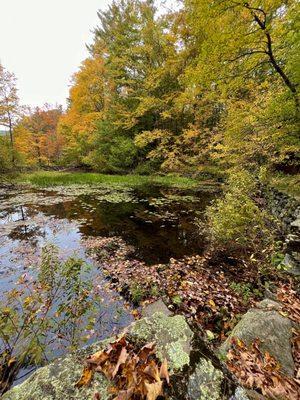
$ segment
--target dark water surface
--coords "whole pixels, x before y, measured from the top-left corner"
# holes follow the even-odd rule
[[[9,290],[15,286],[18,279],[24,272],[35,275],[42,247],[47,244],[52,243],[58,247],[61,257],[65,259],[69,256],[75,255],[93,265],[93,261],[88,257],[82,244],[82,239],[90,237],[102,237],[119,236],[136,249],[133,257],[149,264],[167,262],[171,257],[179,258],[185,255],[199,254],[203,251],[206,238],[199,231],[194,219],[201,219],[207,206],[216,195],[211,187],[203,187],[196,190],[183,190],[158,186],[148,186],[136,188],[113,186],[73,186],[67,187],[59,187],[43,189],[35,189],[27,187],[4,187],[0,189],[0,298]],[[103,303],[99,312],[101,316],[101,324],[96,339],[100,339],[113,333],[125,326],[133,319],[129,311],[125,309],[123,301],[119,295],[106,289],[107,283],[97,266],[91,268],[90,279],[98,279],[103,288]],[[64,351],[55,351],[56,356]]]
[[[179,258],[185,255],[200,253],[203,249],[205,237],[200,234],[195,224],[195,218],[201,218],[206,207],[215,195],[207,188],[185,191],[155,186],[148,186],[137,189],[115,188],[96,189],[94,194],[92,188],[85,193],[84,187],[71,187],[42,190],[24,189],[19,191],[4,189],[0,193],[0,229],[1,251],[0,274],[9,269],[16,270],[15,259],[7,255],[20,245],[28,245],[31,249],[42,245],[47,242],[53,242],[69,253],[80,249],[80,238],[88,236],[120,236],[127,242],[136,247],[136,257],[150,264],[167,262],[170,257]]]

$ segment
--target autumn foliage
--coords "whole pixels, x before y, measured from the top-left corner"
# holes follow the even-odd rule
[[[114,400],[122,400],[139,399],[156,400],[156,398],[163,395],[163,389],[164,385],[169,383],[169,377],[167,361],[160,362],[155,354],[155,343],[148,343],[140,348],[132,343],[126,336],[123,336],[109,345],[107,349],[100,350],[86,359],[86,365],[80,379],[75,386],[79,388],[90,384],[95,373],[103,373],[112,384],[109,390]],[[95,399],[98,397],[96,392]]]

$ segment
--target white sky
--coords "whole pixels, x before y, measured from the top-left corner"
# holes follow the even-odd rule
[[[88,53],[85,44],[92,42],[93,35],[91,31],[98,23],[97,10],[105,8],[110,0],[0,0],[0,60],[4,67],[15,73],[18,80],[19,96],[22,104],[34,106],[46,103],[55,104],[66,104],[71,77]]]

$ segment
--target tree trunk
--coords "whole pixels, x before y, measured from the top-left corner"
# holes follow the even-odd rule
[[[10,113],[8,113],[9,127],[9,135],[10,137],[11,153],[12,164],[14,167],[15,163],[14,146],[13,133],[13,129],[11,117]]]

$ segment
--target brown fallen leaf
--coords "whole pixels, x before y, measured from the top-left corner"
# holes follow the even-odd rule
[[[155,342],[151,342],[143,346],[139,352],[139,356],[140,360],[144,361],[150,356],[148,355],[154,354],[155,350]]]
[[[118,394],[113,400],[129,400],[132,396],[134,392],[134,390],[133,388],[129,388],[131,389],[119,391]]]
[[[99,351],[87,358],[87,360],[86,360],[88,364],[92,364],[99,365],[106,361],[109,357],[109,354],[106,352],[102,350],[100,351]]]
[[[83,386],[86,386],[90,385],[91,381],[93,377],[94,372],[89,366],[85,366],[82,374],[81,378],[76,382],[75,387],[80,388]]]
[[[165,381],[169,383],[169,378],[167,360],[161,363],[155,354],[155,343],[148,343],[141,348],[134,344],[124,336],[107,346],[107,348],[97,352],[88,358],[86,367],[85,367],[81,378],[76,385],[78,387],[85,386],[89,384],[92,378],[92,374],[98,372],[102,373],[111,381],[112,385],[109,392],[115,400],[131,400],[135,399],[146,400],[156,400],[157,397],[163,395],[163,385]],[[95,393],[94,400],[98,400]]]
[[[145,382],[146,394],[147,392],[146,399],[149,400],[156,400],[158,396],[162,395],[162,381],[160,380],[157,382],[153,383],[149,383]]]
[[[112,380],[115,377],[119,370],[120,365],[124,364],[126,362],[128,355],[128,353],[126,347],[122,347],[122,349],[121,351],[116,365],[115,368],[112,373]]]
[[[149,364],[144,370],[144,373],[148,375],[156,381],[160,381],[160,376],[159,371],[157,365],[154,360],[151,360]]]
[[[160,378],[166,379],[167,383],[169,384],[170,382],[168,370],[167,358],[166,360],[166,357],[161,365],[160,370]]]

